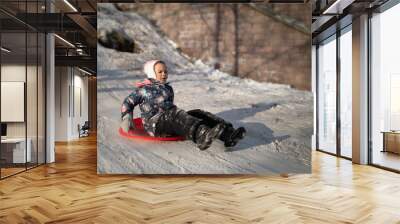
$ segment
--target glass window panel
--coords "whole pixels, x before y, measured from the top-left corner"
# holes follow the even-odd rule
[[[1,26],[1,59],[0,63],[1,69],[1,82],[3,97],[11,95],[3,91],[11,91],[8,85],[16,85],[14,89],[18,92],[11,93],[22,102],[21,113],[23,117],[19,120],[5,120],[7,117],[1,119],[3,125],[5,125],[7,133],[3,137],[0,147],[0,177],[2,178],[16,173],[45,162],[45,60],[46,58],[45,47],[46,42],[44,33],[39,33],[31,27],[27,26],[11,17],[6,13],[0,12]],[[39,1],[0,1],[0,7],[23,21],[27,18],[25,13],[31,13],[33,19],[37,18],[32,14],[45,12],[45,0]],[[7,101],[4,100],[0,109],[2,113],[10,114],[11,109],[3,104]],[[22,88],[18,89],[16,86],[22,83]]]
[[[372,72],[371,83],[372,87],[371,98],[371,117],[372,123],[371,127],[372,139],[372,163],[393,169],[400,170],[400,124],[399,101],[400,89],[399,85],[400,77],[400,64],[398,61],[400,49],[400,32],[398,32],[398,21],[400,21],[400,4],[397,5],[379,14],[374,15],[371,20],[372,44]],[[383,132],[387,132],[385,139]],[[390,131],[396,131],[393,133]]]
[[[333,36],[330,41],[327,42],[320,45],[318,49],[318,119],[318,149],[326,151],[332,153],[336,153],[336,43],[335,36]]]
[[[2,113],[1,122],[6,125],[7,132],[1,141],[2,178],[25,170],[26,161],[30,159],[30,150],[26,148],[26,121],[24,116],[25,110],[26,68],[26,33],[21,32],[19,33],[1,33],[1,43],[2,47],[8,49],[7,51],[1,50],[2,57],[1,58],[1,112]],[[11,108],[15,108],[17,111]]]
[[[45,46],[45,35],[40,33],[39,36],[38,56],[39,60],[38,69],[38,121],[38,163],[41,164],[45,163],[45,86],[46,88],[45,81],[45,61],[46,57]]]
[[[28,164],[28,168],[32,167],[37,165],[38,149],[37,138],[38,126],[37,122],[38,122],[37,116],[38,116],[37,110],[38,98],[37,92],[38,66],[37,67],[38,61],[38,36],[36,32],[27,33],[28,42],[27,49],[28,47],[27,76],[27,92],[26,96],[27,112],[27,142],[29,145],[31,153],[30,154],[30,158]]]
[[[351,29],[341,35],[340,40],[340,98],[340,107],[341,135],[341,145],[340,149],[343,156],[351,158],[352,156],[352,34]]]

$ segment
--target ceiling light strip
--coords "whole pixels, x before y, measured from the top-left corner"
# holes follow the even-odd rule
[[[355,1],[353,0],[337,0],[325,10],[324,11],[322,14],[326,15],[329,14],[342,14],[344,9],[350,5]]]
[[[12,51],[6,48],[2,47],[1,47],[1,50],[5,52],[10,53]]]
[[[77,47],[70,42],[60,36],[56,34],[54,34],[56,37],[68,45],[74,48],[75,48]]]
[[[78,71],[79,70],[84,73],[89,75],[89,76],[93,75],[87,71],[84,70],[78,67]]]
[[[67,0],[63,0],[65,3],[66,4],[74,11],[77,12],[79,11]]]

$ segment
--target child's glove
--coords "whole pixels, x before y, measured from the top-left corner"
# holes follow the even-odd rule
[[[131,129],[134,129],[134,124],[132,119],[132,115],[129,113],[125,114],[122,118],[122,121],[120,127],[124,130],[122,131],[127,132]]]

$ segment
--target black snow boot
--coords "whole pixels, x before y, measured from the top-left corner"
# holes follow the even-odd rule
[[[197,128],[197,129],[195,133],[195,141],[197,145],[200,150],[205,150],[209,148],[214,140],[220,137],[224,129],[224,128],[223,124],[218,124],[212,128],[209,127],[203,124]]]
[[[211,144],[214,139],[219,138],[225,127],[221,124],[218,124],[212,127],[207,126],[202,119],[192,116],[183,110],[177,108],[173,108],[166,111],[157,119],[155,135],[157,136],[172,135],[177,135],[184,136],[186,139],[191,140],[196,143],[199,149],[204,150],[210,147]]]
[[[220,140],[224,142],[225,147],[231,147],[235,146],[238,142],[239,141],[244,138],[246,132],[245,128],[241,127],[237,129],[233,128],[233,124],[209,112],[199,109],[195,109],[187,112],[189,114],[202,120],[204,124],[208,126],[209,127],[213,127],[218,124],[222,124],[224,129],[222,133],[219,138]]]
[[[224,142],[224,146],[227,147],[231,147],[235,146],[238,142],[239,141],[245,137],[246,131],[244,127],[240,127],[237,129],[232,128],[234,127],[226,127],[220,137],[220,139]]]

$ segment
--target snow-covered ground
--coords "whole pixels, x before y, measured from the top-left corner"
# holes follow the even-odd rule
[[[251,80],[237,78],[213,69],[199,61],[192,63],[187,56],[181,55],[173,42],[162,36],[147,20],[132,12],[120,12],[111,4],[98,4],[98,30],[114,30],[124,32],[134,40],[143,51],[138,54],[121,52],[98,45],[98,172],[102,174],[242,174],[302,173],[311,171],[311,154],[312,116],[313,108],[311,92],[295,90],[285,85],[262,83]],[[221,142],[217,141],[206,151],[200,151],[191,141],[175,142],[158,142],[136,141],[120,137],[118,133],[120,118],[120,106],[123,100],[131,91],[135,82],[145,79],[142,69],[144,62],[153,59],[166,60],[170,72],[169,80],[175,91],[175,102],[178,107],[187,110],[199,108],[212,112],[233,123],[235,127],[242,126],[247,129],[247,136],[239,144],[232,148],[225,148]],[[138,114],[138,107],[134,113]]]

